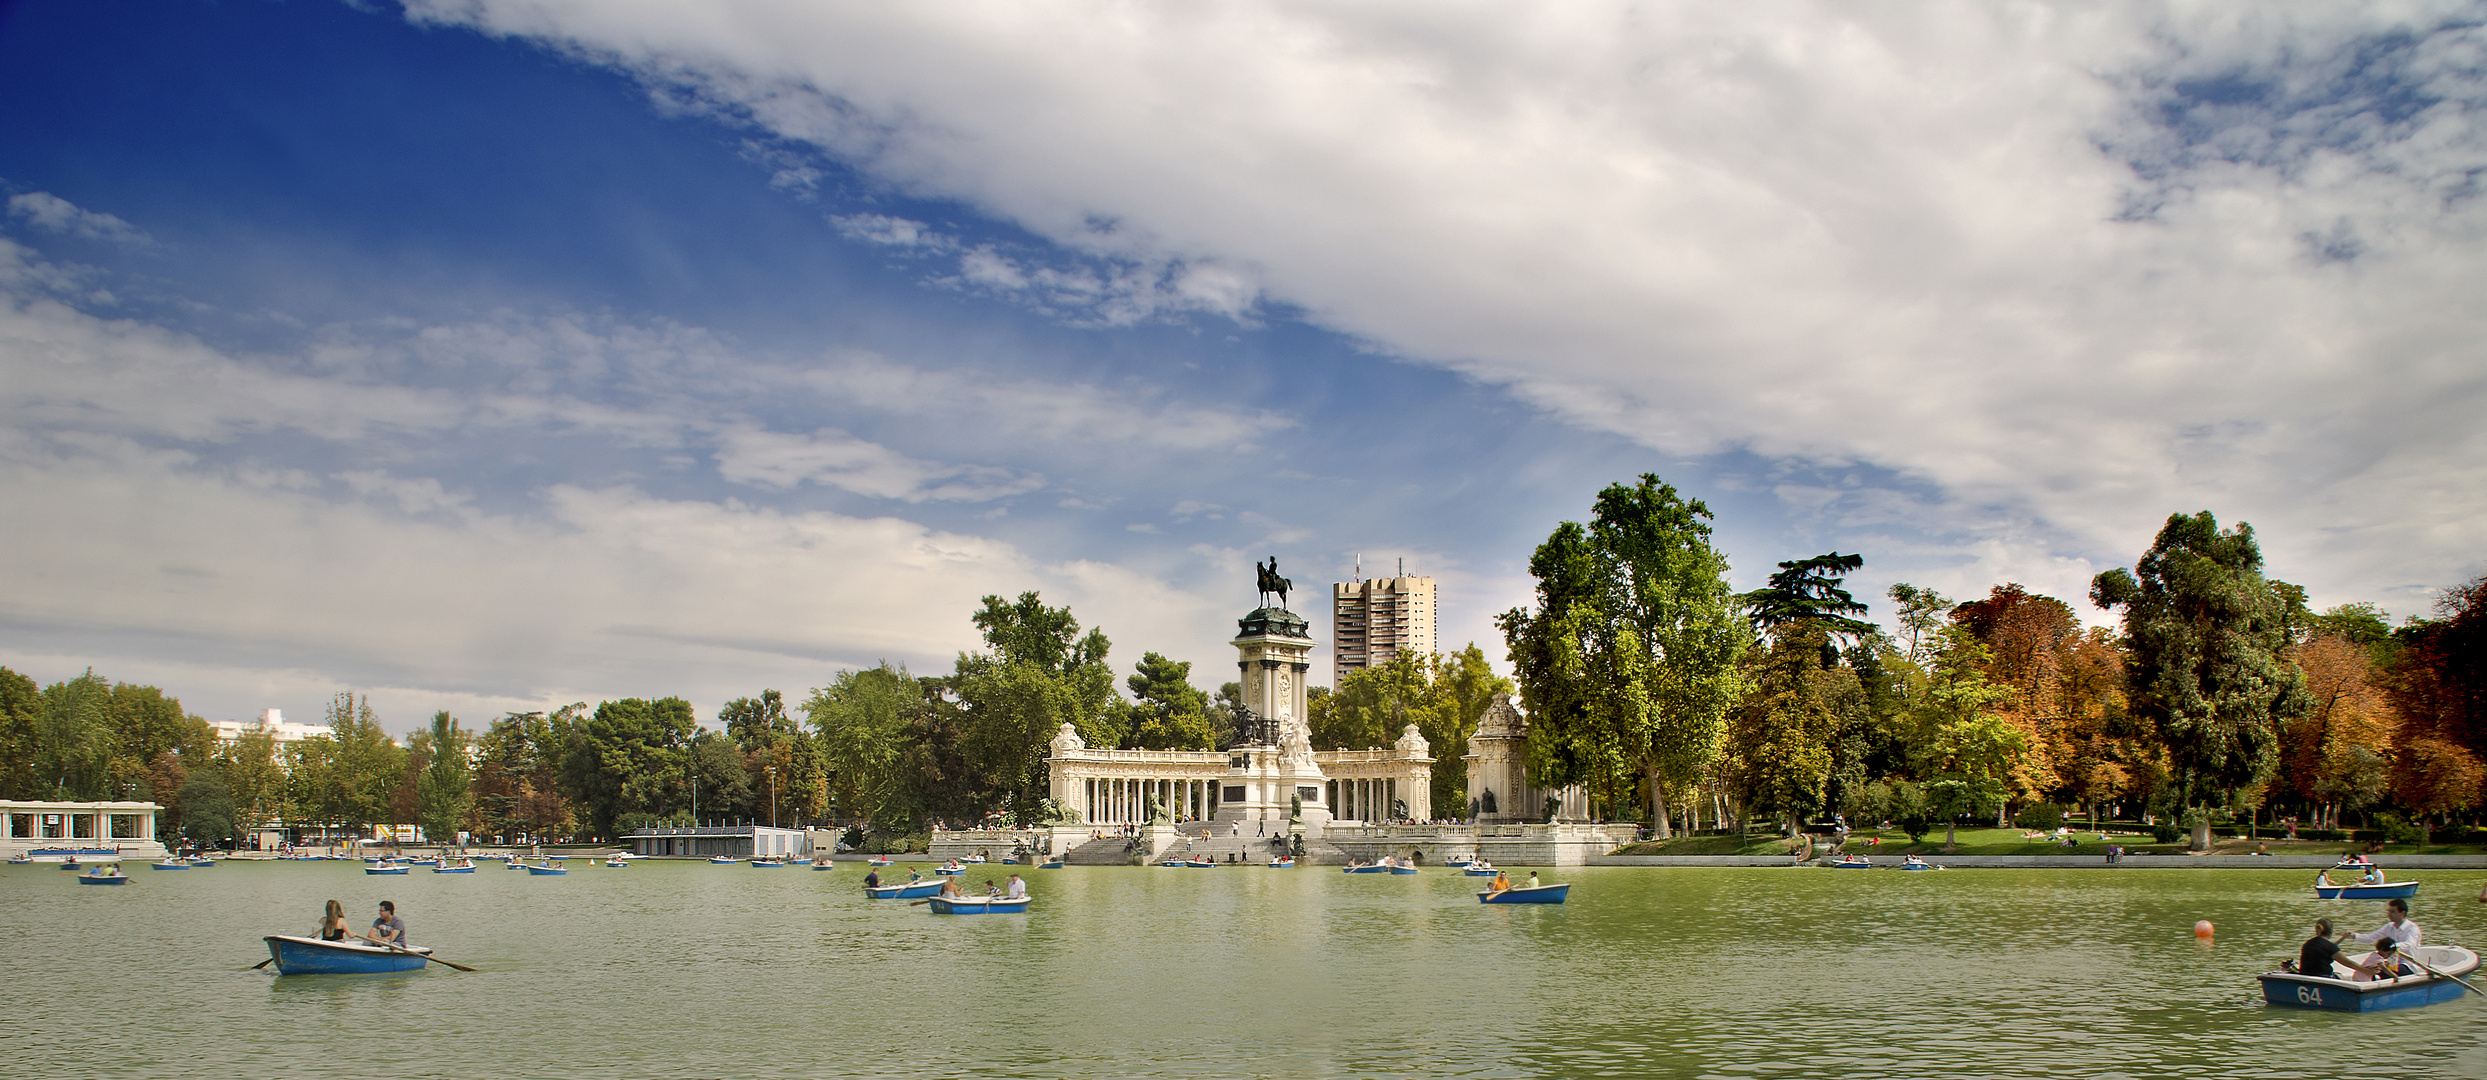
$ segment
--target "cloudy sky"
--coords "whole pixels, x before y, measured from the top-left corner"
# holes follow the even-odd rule
[[[338,688],[370,692],[395,731],[445,706],[468,720],[577,700],[683,694],[702,708],[770,686],[794,695],[882,658],[936,671],[978,640],[966,618],[980,595],[1037,590],[1112,636],[1119,665],[1160,650],[1222,680],[1255,558],[1275,554],[1319,624],[1329,582],[1399,566],[1440,579],[1446,648],[1477,640],[1499,661],[1491,614],[1527,600],[1529,550],[1605,484],[1653,471],[1710,505],[1741,588],[1787,557],[1862,551],[1861,595],[1905,579],[1963,597],[2011,580],[2077,603],[2095,571],[2132,561],[2174,510],[2252,522],[2274,575],[2404,616],[2487,566],[2486,10],[2474,5],[810,4],[525,0],[56,2],[0,7],[0,662],[48,682],[85,670],[164,686],[206,717],[313,716]]]

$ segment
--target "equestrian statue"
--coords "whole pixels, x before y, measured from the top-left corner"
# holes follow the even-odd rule
[[[1262,607],[1268,607],[1269,594],[1275,593],[1279,599],[1279,609],[1286,610],[1286,596],[1292,586],[1291,580],[1278,574],[1276,558],[1273,554],[1265,565],[1256,562],[1258,588]]]

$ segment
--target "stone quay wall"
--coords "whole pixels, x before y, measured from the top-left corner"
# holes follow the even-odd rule
[[[1636,838],[1634,825],[1559,824],[1331,826],[1321,838],[1353,859],[1372,860],[1387,856],[1418,856],[1422,862],[1438,865],[1452,857],[1479,856],[1498,866],[1580,866]]]

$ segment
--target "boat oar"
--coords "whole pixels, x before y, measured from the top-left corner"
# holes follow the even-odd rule
[[[2435,970],[2427,965],[2415,955],[2415,949],[2402,955],[2420,969],[2431,975],[2444,978],[2449,978],[2475,993],[2480,992],[2478,988],[2459,976]]]
[[[242,970],[246,971],[255,971],[263,968],[274,961],[275,957],[271,957]]]
[[[417,955],[428,961],[441,964],[463,972],[475,972],[477,969],[440,959],[427,953],[417,953],[392,943],[389,947],[396,951]]]

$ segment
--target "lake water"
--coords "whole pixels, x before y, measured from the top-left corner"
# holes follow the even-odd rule
[[[228,863],[173,873],[133,864],[125,887],[81,887],[51,867],[0,869],[0,1057],[16,1075],[127,1077],[1165,1077],[2184,1077],[2487,1076],[2487,998],[2360,1017],[2265,1007],[2251,977],[2294,951],[2320,913],[2371,929],[2381,904],[2314,901],[2304,871],[2075,870],[1565,869],[1544,876],[1575,884],[1567,906],[1479,906],[1471,880],[1434,868],[1414,877],[1299,870],[1108,868],[1027,871],[1035,909],[1025,916],[943,917],[904,903],[863,899],[860,862],[830,871],[644,862],[618,870],[573,863],[567,877],[535,877],[487,863],[474,875],[364,876],[358,863]],[[285,978],[241,969],[266,956],[261,934],[310,932],[331,897],[362,925],[381,898],[396,900],[416,941],[480,972]],[[2487,944],[2481,872],[2425,872],[2416,914],[2433,943]],[[2213,945],[2191,936],[2203,917],[2220,927]],[[1010,868],[974,868],[974,886]]]

